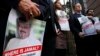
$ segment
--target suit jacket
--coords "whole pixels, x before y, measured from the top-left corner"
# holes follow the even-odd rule
[[[71,32],[74,34],[75,40],[76,42],[80,41],[80,38],[78,34],[80,33],[78,32],[82,32],[81,25],[78,20],[78,17],[81,17],[81,14],[79,14],[75,13],[75,14],[70,15],[69,24]]]
[[[56,16],[54,11],[53,4],[51,1],[52,0],[33,0],[33,2],[35,2],[40,5],[39,8],[41,12],[41,15],[39,17],[35,17],[41,20],[45,20],[47,22],[44,36],[43,46],[42,55],[40,56],[56,56],[54,55],[55,51],[55,47],[56,37],[56,33],[54,24],[56,24],[59,28],[59,25],[57,21],[55,16]],[[9,12],[10,11],[10,8],[14,8],[17,9],[19,1],[20,0],[5,0],[6,3],[8,8],[9,8],[9,10],[6,12]],[[6,8],[6,7],[5,6],[5,8]],[[48,13],[48,14],[47,15],[47,13]],[[8,15],[8,14],[7,13],[7,15]],[[6,17],[7,19],[7,16]],[[5,26],[6,26],[6,25],[5,24]]]

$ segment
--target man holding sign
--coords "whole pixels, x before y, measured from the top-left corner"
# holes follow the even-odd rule
[[[83,16],[81,12],[82,11],[82,7],[80,3],[76,3],[74,6],[74,9],[75,13],[71,15],[70,16],[69,23],[70,29],[71,31],[74,35],[76,46],[77,56],[85,56],[84,52],[85,54],[85,52],[84,48],[85,50],[84,45],[84,40],[83,42],[84,36],[84,32],[82,32],[82,28],[80,22],[81,21],[83,20],[80,20],[79,22],[78,18],[82,16]]]
[[[71,15],[70,19],[69,20],[70,28],[73,34],[74,34],[76,45],[77,52],[77,56],[95,56],[96,55],[96,51],[94,42],[96,42],[92,39],[97,36],[96,35],[96,33],[97,35],[96,30],[94,26],[94,22],[93,21],[89,19],[89,17],[93,17],[91,14],[90,16],[88,12],[87,15],[89,16],[85,16],[81,14],[82,7],[81,6],[78,2],[77,5],[76,3],[74,7],[75,13],[76,14]]]
[[[89,47],[92,47],[92,52],[93,50],[92,54],[93,52],[95,56],[96,56],[96,51],[98,54],[98,56],[100,56],[100,19],[98,17],[94,17],[94,10],[93,9],[89,9],[86,14],[87,14],[88,19],[90,20],[95,28],[97,34],[92,35],[88,35],[92,38],[90,38],[91,42],[90,44],[92,45]]]

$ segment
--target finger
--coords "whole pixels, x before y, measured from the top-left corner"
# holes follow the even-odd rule
[[[33,16],[37,15],[36,9],[35,6],[31,5],[29,9],[29,13],[31,17],[32,16],[35,15]]]
[[[32,7],[36,7],[35,8],[39,15],[41,14],[39,7],[38,9],[39,5],[37,3],[33,3],[34,6]]]
[[[39,16],[41,14],[40,10],[36,7],[32,7],[32,11],[34,15]]]
[[[29,10],[25,12],[24,13],[25,17],[26,15],[26,20],[30,20],[32,16],[30,14]]]
[[[38,16],[39,15],[37,11],[35,10],[37,9],[32,9],[32,12],[34,16]]]
[[[33,9],[29,9],[29,13],[30,17],[34,17],[32,10]]]
[[[41,13],[39,8],[36,8],[36,10],[39,16]]]
[[[38,7],[39,5],[37,3],[33,3],[34,5]]]

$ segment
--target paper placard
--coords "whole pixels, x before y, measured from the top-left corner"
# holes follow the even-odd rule
[[[46,23],[47,22],[36,19],[33,18],[33,20],[31,20],[31,24],[29,21],[30,24],[26,24],[21,22],[20,23],[18,22],[17,24],[17,19],[21,16],[20,13],[21,12],[16,11],[18,10],[12,9],[11,10],[9,14],[7,25],[5,37],[4,43],[5,41],[4,48],[3,56],[41,56],[42,47],[44,34]]]
[[[88,21],[88,20],[87,16],[82,16],[78,18],[79,23],[82,24]]]
[[[82,30],[85,34],[85,36],[93,35],[97,34],[96,31],[95,27],[94,26],[91,21],[88,21],[82,25]]]
[[[98,30],[100,30],[100,22],[98,22],[94,24],[95,28]]]
[[[98,17],[94,17],[93,20],[95,21],[94,25],[97,30],[100,30],[100,21]]]
[[[65,11],[59,10],[58,9],[56,13],[59,19],[59,21],[58,21],[61,28],[61,30],[66,31],[70,31],[70,29],[68,19],[66,15]]]

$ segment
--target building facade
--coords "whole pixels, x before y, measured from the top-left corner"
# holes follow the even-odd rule
[[[93,9],[94,11],[94,15],[100,17],[100,0],[86,0],[87,8],[88,9]]]
[[[94,15],[100,17],[100,0],[72,0],[73,5],[74,4],[78,2],[82,4],[83,9],[83,13],[84,13],[89,9],[93,9],[94,11]]]

